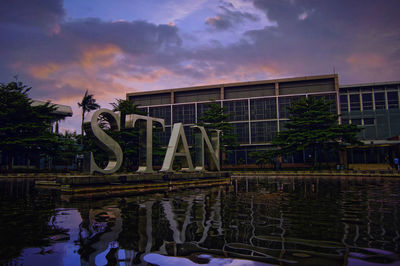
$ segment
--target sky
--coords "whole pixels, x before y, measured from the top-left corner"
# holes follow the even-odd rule
[[[168,89],[200,85],[338,73],[340,84],[349,84],[400,80],[400,0],[190,0],[0,0],[0,83],[7,83],[16,79],[31,87],[30,97],[39,100],[49,100],[54,103],[69,105],[75,114],[61,123],[61,129],[79,132],[81,112],[77,105],[87,88],[103,108],[111,108],[110,103],[126,97],[128,92]]]

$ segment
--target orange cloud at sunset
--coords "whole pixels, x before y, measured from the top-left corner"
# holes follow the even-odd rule
[[[355,53],[357,54],[352,54],[347,60],[348,63],[354,66],[361,67],[368,67],[372,68],[381,67],[385,65],[386,63],[386,59],[382,56],[378,54],[374,53],[365,53],[367,54]]]
[[[88,47],[84,48],[82,53],[82,57],[80,63],[85,70],[92,70],[96,68],[103,67],[108,67],[116,63],[117,57],[119,55],[122,53],[121,49],[115,45],[100,45],[102,46]]]

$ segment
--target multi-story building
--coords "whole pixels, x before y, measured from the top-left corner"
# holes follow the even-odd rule
[[[386,82],[350,85],[342,85],[339,90],[340,96],[340,108],[342,123],[350,123],[363,126],[363,129],[359,136],[365,144],[364,146],[356,147],[348,150],[347,157],[349,163],[383,163],[391,161],[394,156],[399,156],[397,146],[399,142],[400,128],[400,121],[399,98],[400,81],[395,82]]]
[[[246,82],[211,85],[143,92],[128,93],[126,98],[140,105],[151,116],[165,119],[166,129],[164,133],[158,133],[163,145],[167,145],[173,123],[183,122],[189,145],[193,144],[193,133],[190,127],[200,121],[201,116],[210,101],[221,104],[228,113],[240,146],[228,154],[228,162],[232,164],[254,164],[254,160],[249,154],[254,151],[271,148],[270,142],[276,133],[283,130],[288,117],[287,107],[293,102],[302,97],[322,97],[332,102],[331,111],[339,114],[343,113],[342,122],[364,125],[366,129],[360,134],[361,139],[367,140],[370,147],[372,139],[378,145],[388,144],[390,138],[400,134],[400,125],[394,125],[400,118],[398,93],[400,82],[374,84],[339,86],[337,74],[326,75]],[[305,163],[309,153],[305,152],[284,158],[284,163]],[[359,162],[362,156],[358,156],[359,151],[355,152],[349,151],[351,162]],[[367,149],[361,149],[365,158]],[[332,160],[336,158],[326,158]]]

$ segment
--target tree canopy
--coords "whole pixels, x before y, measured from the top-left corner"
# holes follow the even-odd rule
[[[232,124],[228,122],[229,120],[229,114],[226,113],[224,109],[220,104],[215,102],[210,102],[212,103],[207,104],[205,109],[199,119],[198,125],[203,126],[207,131],[213,129],[221,130],[220,141],[221,151],[226,152],[231,148],[238,146],[237,137],[234,133]]]
[[[93,94],[89,94],[88,91],[89,90],[86,90],[81,102],[77,102],[78,106],[82,108],[82,112],[81,131],[81,136],[82,138],[84,134],[83,125],[86,112],[87,113],[88,113],[93,110],[99,109],[100,107],[101,106],[96,103],[96,99],[93,96]]]
[[[289,154],[305,150],[312,150],[314,165],[317,161],[317,150],[337,151],[346,144],[360,144],[357,135],[362,129],[356,125],[348,124],[339,125],[338,120],[338,115],[330,111],[331,102],[323,99],[318,99],[314,97],[302,98],[294,103],[288,108],[289,114],[289,119],[285,125],[286,130],[280,131],[272,142],[280,148],[275,151],[279,154]]]
[[[43,154],[50,154],[54,151],[57,141],[56,135],[51,132],[51,124],[58,119],[54,112],[57,108],[49,102],[42,105],[32,106],[32,100],[28,97],[28,93],[31,88],[24,85],[20,82],[12,82],[7,84],[0,84],[0,150],[8,155],[9,162],[8,163],[10,170],[12,167],[12,159],[15,154],[20,153],[38,152]]]

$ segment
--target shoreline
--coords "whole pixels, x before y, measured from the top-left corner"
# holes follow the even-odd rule
[[[168,179],[185,179],[186,174],[192,178],[200,178],[209,177],[216,173],[216,177],[226,177],[229,172],[231,177],[252,176],[331,176],[354,177],[387,177],[400,178],[400,173],[385,171],[355,171],[351,170],[333,171],[326,170],[318,171],[314,171],[310,170],[306,171],[288,171],[283,170],[279,171],[232,171],[210,172],[191,174],[183,172],[177,172],[168,176]],[[163,175],[159,173],[155,174],[140,174],[133,172],[123,172],[118,174],[106,175],[96,174],[92,175],[75,173],[4,173],[0,174],[0,179],[21,179],[48,180],[63,178],[71,179],[88,177],[95,178],[97,182],[100,179],[106,179],[120,177],[125,177],[136,179],[135,181],[151,180],[150,176],[155,177],[160,180]]]

